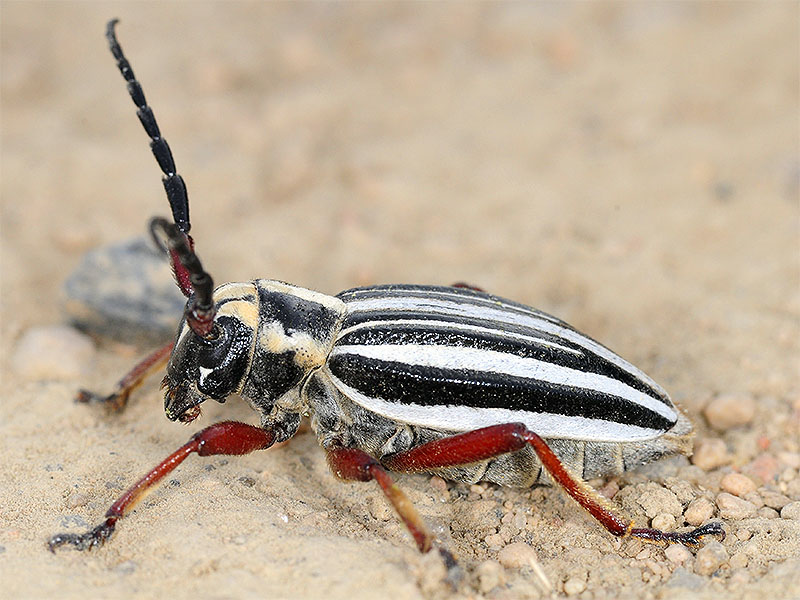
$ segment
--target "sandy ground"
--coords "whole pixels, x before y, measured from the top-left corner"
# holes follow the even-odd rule
[[[135,4],[2,2],[2,400],[0,406],[0,596],[8,598],[443,598],[448,597],[531,598],[548,596],[530,566],[514,567],[501,552],[522,541],[534,550],[555,595],[569,593],[581,598],[798,598],[800,522],[762,503],[772,492],[797,502],[800,410],[798,171],[798,3],[503,4]],[[398,476],[399,482],[460,558],[466,574],[457,593],[447,588],[436,556],[419,556],[372,484],[341,484],[330,475],[312,435],[300,435],[284,448],[240,458],[191,460],[121,524],[110,544],[90,554],[45,551],[49,534],[96,523],[120,491],[202,425],[224,418],[256,420],[242,401],[209,406],[191,430],[165,420],[155,379],[116,418],[71,402],[77,387],[108,388],[145,349],[98,339],[79,374],[35,376],[10,367],[26,330],[63,322],[61,284],[89,248],[140,234],[149,215],[167,213],[158,173],[102,36],[107,18],[121,17],[119,34],[189,185],[197,248],[219,282],[269,276],[327,292],[378,282],[448,283],[464,280],[556,314],[615,349],[664,384],[696,424],[699,443],[722,439],[722,465],[703,469],[679,458],[603,485],[622,488],[614,500],[642,524],[649,520],[636,498],[651,489],[671,489],[685,506],[696,496],[717,500],[724,474],[742,471],[759,488],[752,500],[759,513],[724,520],[728,533],[719,567],[710,574],[691,556],[680,565],[658,548],[612,539],[558,491],[448,485],[424,476]],[[718,397],[737,398],[757,410],[744,426],[712,431],[702,409]]]

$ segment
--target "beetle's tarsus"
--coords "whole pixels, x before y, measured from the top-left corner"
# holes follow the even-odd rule
[[[88,404],[96,404],[104,406],[105,408],[114,413],[122,411],[127,405],[129,397],[129,391],[118,391],[107,395],[103,395],[83,389],[79,389],[74,402]]]
[[[57,548],[66,545],[80,551],[90,550],[96,547],[102,546],[111,536],[115,528],[116,518],[109,518],[91,530],[82,534],[63,533],[57,534],[51,537],[48,542],[48,547],[50,551],[54,553]]]
[[[725,540],[726,534],[721,522],[712,522],[687,532],[664,532],[656,529],[644,528],[630,528],[627,534],[640,540],[665,546],[672,544],[681,544],[691,549],[695,549],[699,548],[703,537],[709,535],[715,536],[721,541]]]

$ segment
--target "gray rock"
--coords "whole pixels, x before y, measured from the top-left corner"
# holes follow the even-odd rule
[[[126,342],[133,342],[151,345],[167,341],[174,333],[180,320],[186,300],[173,280],[168,260],[148,237],[142,236],[130,240],[101,247],[87,253],[80,264],[68,277],[64,285],[66,313],[71,322],[80,329],[93,334]]]

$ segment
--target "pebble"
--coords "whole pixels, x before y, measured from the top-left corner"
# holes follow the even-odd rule
[[[694,570],[697,574],[707,576],[712,574],[728,561],[729,556],[724,546],[718,541],[712,540],[697,551]]]
[[[740,473],[729,473],[722,478],[720,485],[723,490],[739,497],[743,497],[749,493],[756,490],[756,484],[748,477]]]
[[[786,519],[796,520],[800,520],[800,501],[797,501],[786,504],[781,510],[780,513],[781,518]]]
[[[775,456],[769,453],[763,453],[755,459],[744,469],[748,474],[764,483],[772,482],[776,478],[778,469],[778,462]]]
[[[754,516],[757,510],[755,505],[749,502],[726,492],[721,492],[716,499],[716,503],[720,511],[720,517],[724,519],[738,520]]]
[[[731,457],[728,453],[726,445],[724,441],[720,439],[703,439],[698,442],[693,455],[691,459],[693,464],[699,467],[705,471],[709,471],[726,464],[731,461]]]
[[[11,367],[22,376],[32,380],[74,379],[88,375],[95,358],[95,349],[92,340],[87,336],[68,326],[55,325],[36,327],[27,330],[18,341],[11,359]]]
[[[705,497],[699,497],[690,503],[684,514],[684,518],[686,522],[693,526],[699,526],[709,520],[713,515],[715,507],[712,501]]]
[[[734,569],[741,569],[746,567],[749,561],[748,557],[746,553],[740,551],[731,556],[730,560],[728,561],[731,568]]]
[[[504,570],[502,565],[498,562],[494,560],[487,560],[482,563],[476,568],[476,572],[479,582],[479,586],[482,593],[486,594],[496,587],[502,584],[504,579]]]
[[[647,516],[651,519],[661,514],[666,513],[676,517],[682,514],[682,508],[681,504],[674,493],[656,484],[648,484],[644,492],[638,497],[636,501],[644,510]]]
[[[72,492],[67,498],[65,503],[66,507],[72,509],[84,506],[88,503],[89,499],[87,495],[77,492]]]
[[[447,482],[442,478],[438,476],[432,476],[430,479],[430,485],[438,492],[443,495],[448,493],[448,489]]]
[[[765,506],[778,510],[779,510],[791,502],[790,498],[780,493],[771,490],[761,489],[759,492]]]
[[[778,511],[772,508],[764,506],[758,509],[757,514],[759,517],[767,519],[773,519],[778,517],[779,515]]]
[[[534,549],[526,543],[522,542],[516,542],[506,546],[498,553],[497,558],[501,565],[507,568],[518,568],[538,563],[538,557]]]
[[[759,493],[755,491],[751,491],[744,495],[743,498],[754,505],[758,509],[762,508],[765,504]]]
[[[662,531],[671,531],[675,529],[676,523],[676,518],[673,514],[667,513],[661,513],[652,519],[651,523],[652,527],[658,529]]]
[[[781,464],[788,466],[797,470],[800,470],[800,452],[788,452],[778,452],[778,458]]]
[[[489,548],[498,548],[502,547],[504,543],[504,539],[502,535],[498,533],[493,533],[495,534],[490,534],[485,537],[484,541]]]
[[[586,588],[586,582],[582,579],[578,577],[570,577],[564,584],[564,593],[569,596],[573,596],[582,593]]]
[[[755,416],[756,406],[755,400],[750,395],[738,394],[725,394],[714,399],[706,406],[703,412],[710,426],[717,431],[725,431],[731,428],[745,425],[751,422]]]
[[[692,558],[692,554],[685,546],[677,544],[673,544],[664,549],[664,553],[668,560],[673,563],[679,565],[684,563]]]

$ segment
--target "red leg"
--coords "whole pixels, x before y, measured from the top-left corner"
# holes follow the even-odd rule
[[[530,431],[520,422],[493,426],[437,440],[403,453],[398,454],[383,460],[383,464],[393,470],[415,472],[471,463],[522,449],[527,443],[533,448],[544,467],[555,481],[579,504],[603,525],[611,533],[621,537],[632,536],[646,541],[665,544],[678,543],[695,548],[704,535],[715,535],[724,540],[725,534],[720,523],[711,523],[685,533],[666,532],[649,528],[633,528],[633,522],[616,515],[607,501],[587,484],[568,470],[540,436]]]
[[[451,285],[451,287],[466,289],[479,292],[485,292],[485,289],[463,282],[456,282]]]
[[[99,403],[103,404],[113,411],[120,411],[126,406],[131,392],[140,385],[147,377],[163,367],[167,362],[175,343],[171,342],[166,345],[157,349],[143,359],[117,383],[115,389],[111,394],[104,396],[82,389],[78,393],[75,401],[85,403]]]
[[[433,536],[409,500],[393,481],[388,473],[376,459],[358,449],[348,448],[334,448],[327,451],[327,458],[330,468],[336,476],[344,480],[366,481],[375,480],[379,484],[385,495],[405,524],[421,552],[426,553],[432,548]]]
[[[114,502],[105,515],[105,521],[93,529],[83,534],[74,534],[64,533],[53,536],[48,542],[49,548],[52,552],[58,547],[66,544],[74,546],[77,550],[86,550],[103,544],[113,533],[117,521],[130,511],[139,500],[187,458],[194,451],[200,456],[221,455],[241,455],[269,447],[274,443],[275,435],[272,431],[239,422],[228,421],[214,424],[198,432],[185,444],[162,461]]]

